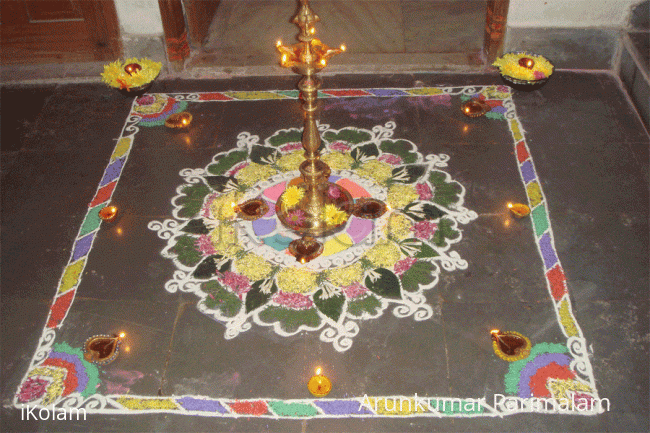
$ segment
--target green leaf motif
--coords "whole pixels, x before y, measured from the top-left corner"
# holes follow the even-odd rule
[[[333,320],[334,322],[338,322],[343,310],[343,306],[345,302],[345,296],[339,293],[340,294],[333,295],[327,298],[323,298],[323,289],[319,289],[314,295],[313,299],[314,303],[319,310],[326,316]]]
[[[400,281],[398,277],[390,270],[383,268],[378,268],[373,271],[370,271],[370,275],[367,275],[365,279],[365,285],[369,290],[382,297],[396,299],[401,299]],[[378,274],[378,278],[374,279],[372,276],[373,273]]]
[[[433,273],[434,273],[436,269],[434,265],[428,262],[421,261],[415,263],[406,271],[401,275],[402,285],[403,289],[410,292],[415,292],[419,290],[420,284],[425,285],[430,284],[434,279]]]
[[[245,302],[245,310],[247,314],[267,304],[271,297],[278,290],[276,284],[271,280],[265,279],[267,280],[260,280],[253,283],[251,289],[247,292]],[[262,289],[271,283],[270,288],[267,293]]]
[[[201,252],[197,250],[195,246],[196,238],[184,235],[176,238],[176,244],[169,250],[173,253],[177,255],[179,262],[188,267],[192,267],[198,264],[201,260],[202,256]]]
[[[440,247],[445,247],[447,243],[447,239],[453,240],[459,237],[461,233],[453,229],[453,225],[452,221],[443,218],[438,222],[438,226],[436,231],[431,239],[434,244]]]
[[[404,207],[404,214],[405,214],[416,221],[431,220],[436,220],[447,214],[446,212],[433,205],[429,203],[423,202],[414,202]]]
[[[458,202],[462,189],[459,183],[452,181],[447,181],[447,177],[446,173],[439,171],[432,171],[429,177],[429,180],[433,186],[433,192],[434,190],[432,201],[441,205],[442,206],[447,207]]]
[[[194,219],[189,221],[181,230],[186,233],[201,235],[204,235],[210,233],[210,230],[206,227],[201,218],[197,218],[199,219]]]
[[[435,257],[439,255],[431,246],[419,239],[415,238],[409,238],[399,242],[400,250],[406,255],[410,257],[419,258],[428,258]]]
[[[391,180],[395,182],[405,183],[409,184],[414,183],[421,177],[425,174],[427,166],[423,165],[419,165],[413,164],[411,165],[405,165],[397,167],[392,170],[392,176]]]
[[[355,161],[364,161],[369,158],[378,157],[379,153],[377,146],[371,143],[364,145],[355,147],[350,154]]]
[[[194,278],[201,279],[207,279],[215,275],[217,268],[214,258],[214,256],[209,256],[204,259],[197,267],[194,271],[192,275]]]
[[[373,137],[367,132],[350,128],[345,128],[336,133],[330,131],[325,133],[323,137],[326,140],[330,143],[334,143],[338,141],[350,144],[357,144],[362,143],[368,141]]]
[[[205,258],[197,267],[194,271],[193,274],[194,277],[200,279],[207,279],[215,275],[217,271],[222,273],[230,270],[231,260],[224,261],[224,255],[212,255]]]
[[[390,153],[397,155],[401,157],[404,164],[410,164],[417,161],[417,154],[413,150],[413,146],[410,142],[403,140],[385,140],[380,143],[380,148],[383,152]]]
[[[222,287],[217,281],[212,280],[203,284],[201,288],[208,296],[206,296],[203,302],[210,309],[218,309],[227,317],[233,317],[237,315],[241,308],[242,302],[238,296]]]
[[[277,159],[279,152],[275,149],[264,146],[258,145],[253,145],[251,149],[250,159],[253,162],[264,165],[273,164]]]
[[[179,216],[183,218],[190,218],[196,215],[202,207],[204,198],[212,191],[208,186],[202,183],[199,183],[191,185],[186,185],[182,191],[185,196],[181,197],[176,202],[182,206],[179,212]]]
[[[269,144],[273,146],[278,147],[288,143],[301,142],[302,138],[302,132],[295,129],[291,129],[287,131],[281,131],[276,134],[268,139]]]
[[[238,185],[238,181],[234,177],[218,176],[206,176],[205,179],[209,186],[217,192],[221,193],[228,190],[236,189]]]
[[[234,166],[238,163],[243,161],[247,159],[248,154],[244,151],[236,151],[227,154],[214,163],[209,165],[207,168],[207,172],[213,175],[221,175]]]
[[[381,303],[376,297],[372,295],[368,295],[360,299],[356,299],[348,302],[348,306],[347,313],[355,317],[361,317],[366,313],[371,316],[376,316],[381,308]]]
[[[421,243],[420,251],[413,256],[416,258],[426,258],[437,257],[439,254],[429,245],[425,242]]]
[[[276,322],[280,322],[282,329],[288,333],[293,333],[297,332],[300,326],[303,325],[313,328],[319,327],[321,320],[315,308],[311,308],[303,310],[295,310],[277,306],[269,306],[259,312],[258,317],[264,322],[270,324]]]

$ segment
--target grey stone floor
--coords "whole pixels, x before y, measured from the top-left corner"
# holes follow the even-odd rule
[[[600,396],[611,400],[611,411],[595,416],[521,414],[500,419],[388,419],[278,420],[247,418],[225,419],[170,415],[90,416],[86,422],[25,421],[9,404],[28,367],[74,239],[130,109],[131,100],[97,84],[3,87],[1,175],[2,315],[2,431],[614,431],[648,431],[648,368],[650,333],[648,329],[649,137],[617,78],[608,74],[557,72],[543,89],[531,93],[515,92],[514,99],[548,204],[558,255],[566,271],[575,316],[585,335]],[[464,118],[454,105],[413,106],[398,98],[386,107],[323,103],[323,118],[335,128],[351,125],[367,128],[393,120],[399,125],[397,134],[418,143],[421,153],[447,153],[451,158],[450,174],[467,189],[465,205],[480,215],[465,231],[457,250],[469,261],[468,271],[451,273],[427,295],[439,313],[426,323],[386,315],[364,323],[352,349],[341,355],[309,333],[283,339],[260,326],[225,344],[222,326],[197,312],[194,297],[169,294],[161,287],[174,269],[159,253],[164,244],[145,225],[170,214],[169,201],[180,181],[179,169],[204,166],[214,154],[233,146],[237,132],[250,131],[263,137],[280,128],[301,124],[295,104],[271,102],[204,111],[199,118],[190,146],[179,137],[148,131],[133,151],[114,199],[129,210],[117,226],[101,229],[75,303],[59,337],[76,346],[98,330],[127,325],[134,332],[134,349],[103,370],[109,375],[119,370],[144,373],[130,385],[132,394],[187,393],[246,399],[264,394],[277,398],[308,398],[300,380],[314,355],[330,368],[336,380],[332,397],[390,392],[458,396],[500,393],[507,364],[494,356],[484,331],[495,324],[527,333],[536,343],[564,341],[535,267],[540,266],[533,245],[521,241],[532,229],[525,222],[504,228],[499,203],[515,194],[519,184],[505,122]],[[404,88],[432,86],[501,84],[497,75],[346,75],[326,77],[324,88]],[[294,89],[295,77],[192,81],[157,81],[152,92]]]

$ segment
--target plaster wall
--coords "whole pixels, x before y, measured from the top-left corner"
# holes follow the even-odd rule
[[[163,34],[162,22],[159,5],[157,0],[114,0],[121,29],[123,36],[128,35],[159,35]]]
[[[642,2],[642,0],[510,0],[508,16],[508,27],[543,27],[580,28],[598,27],[619,28],[627,27],[631,11],[634,6]]]

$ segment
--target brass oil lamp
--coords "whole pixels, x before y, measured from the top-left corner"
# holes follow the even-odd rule
[[[315,74],[325,68],[330,58],[345,51],[345,45],[335,49],[322,43],[315,35],[315,24],[321,20],[310,8],[308,0],[300,0],[299,11],[292,21],[299,27],[298,43],[287,46],[278,41],[276,47],[280,55],[280,66],[291,69],[302,76],[297,86],[300,91],[301,109],[304,114],[304,126],[302,138],[305,160],[300,165],[301,181],[285,190],[276,203],[276,214],[283,225],[304,237],[291,242],[290,250],[299,262],[305,263],[321,254],[323,250],[323,244],[315,238],[328,235],[342,229],[350,216],[359,212],[350,193],[344,188],[337,184],[329,182],[331,172],[330,168],[320,157],[321,138],[317,128],[318,92],[322,82]],[[373,208],[374,214],[368,218],[376,218],[382,215]]]

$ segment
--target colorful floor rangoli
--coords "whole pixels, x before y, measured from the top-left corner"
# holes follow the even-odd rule
[[[450,246],[461,239],[459,224],[466,224],[478,216],[462,206],[464,189],[440,168],[446,167],[447,155],[430,155],[425,160],[411,141],[393,138],[395,126],[393,122],[370,131],[352,128],[333,130],[321,125],[323,140],[322,158],[332,169],[331,182],[345,187],[354,198],[373,197],[386,200],[392,210],[376,221],[351,216],[343,230],[325,239],[323,255],[306,264],[300,264],[287,250],[290,242],[299,237],[281,224],[275,214],[276,201],[289,184],[300,176],[297,167],[304,159],[298,130],[281,130],[260,143],[258,136],[242,133],[234,150],[216,155],[211,164],[201,170],[186,169],[181,172],[187,182],[178,189],[179,194],[173,199],[175,219],[151,222],[148,226],[169,242],[162,255],[172,259],[179,270],[166,285],[167,291],[191,291],[201,298],[198,309],[226,325],[225,339],[233,338],[250,328],[252,323],[272,327],[279,335],[290,336],[302,331],[320,331],[321,340],[331,342],[338,351],[348,350],[359,331],[357,321],[380,317],[389,307],[396,316],[425,320],[433,316],[423,292],[437,282],[441,266],[447,271],[466,268],[467,264]],[[258,196],[267,202],[269,210],[263,218],[253,221],[238,220],[232,205]]]
[[[469,266],[452,247],[462,238],[462,227],[478,216],[463,206],[465,189],[444,170],[448,158],[444,155],[422,155],[411,141],[394,137],[397,126],[393,121],[369,130],[350,127],[337,130],[321,124],[323,158],[332,168],[331,182],[342,183],[355,198],[371,196],[387,201],[393,210],[374,222],[352,217],[342,231],[326,238],[324,255],[303,266],[285,251],[295,236],[280,225],[273,210],[280,193],[299,175],[295,168],[302,158],[299,129],[280,130],[263,140],[248,133],[241,133],[235,149],[215,155],[206,168],[181,170],[184,180],[172,201],[174,218],[148,223],[167,244],[161,254],[173,261],[176,269],[165,290],[191,292],[198,296],[198,310],[225,325],[225,339],[232,339],[256,325],[272,327],[275,333],[287,337],[302,331],[320,331],[320,338],[338,351],[348,350],[359,333],[359,321],[380,318],[387,309],[396,316],[424,320],[431,316],[431,307],[426,303],[425,292],[436,284],[442,271],[449,272]],[[487,118],[506,121],[511,133],[523,188],[527,194],[536,244],[544,269],[546,284],[566,344],[535,343],[527,358],[511,363],[504,381],[506,397],[494,403],[479,395],[475,398],[423,397],[398,395],[289,400],[262,398],[241,400],[202,396],[144,396],[100,393],[101,369],[85,360],[82,351],[56,339],[75,297],[97,232],[102,228],[98,212],[109,203],[141,127],[161,127],[166,117],[200,103],[298,98],[297,91],[222,92],[144,96],[136,99],[75,242],[69,263],[64,270],[39,344],[13,402],[17,408],[27,405],[64,409],[85,409],[88,413],[131,414],[156,412],[225,417],[311,418],[404,416],[433,417],[503,416],[518,413],[549,413],[594,414],[602,412],[584,338],[572,312],[564,272],[556,253],[546,201],[508,88],[493,86],[465,87],[320,91],[322,98],[373,97],[425,97],[449,103],[453,96],[459,101],[478,96],[492,106]],[[254,222],[237,220],[231,204],[259,196],[269,204],[269,212]]]

